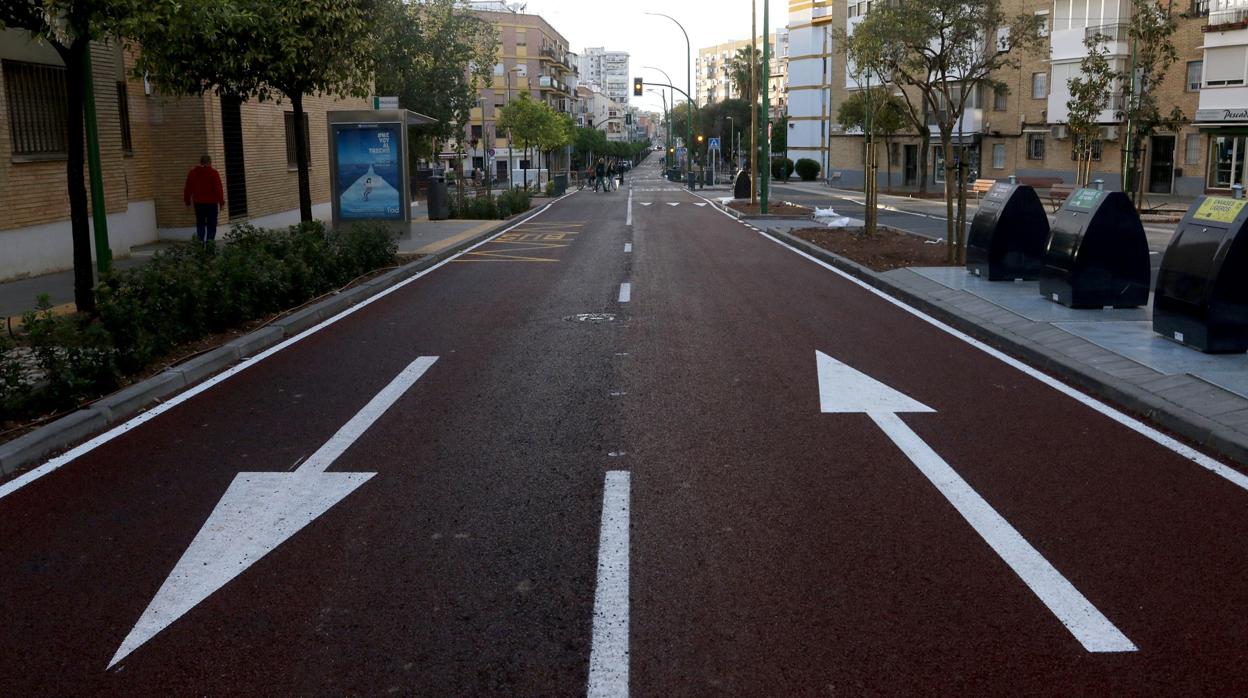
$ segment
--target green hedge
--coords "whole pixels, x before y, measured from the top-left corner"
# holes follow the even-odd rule
[[[531,207],[532,194],[524,189],[514,188],[500,193],[495,197],[484,195],[468,198],[462,200],[452,197],[449,203],[449,218],[454,219],[489,220],[505,219],[514,214],[528,211]]]
[[[776,158],[771,161],[771,173],[774,180],[783,180],[787,181],[794,171],[795,166],[793,161],[788,158]]]
[[[150,263],[132,270],[105,275],[97,286],[97,317],[53,314],[45,296],[37,309],[26,313],[16,347],[7,337],[0,345],[0,420],[26,419],[41,413],[70,408],[83,400],[114,390],[123,375],[138,373],[182,344],[300,304],[346,284],[364,274],[395,263],[397,248],[395,237],[385,226],[358,225],[344,231],[327,231],[321,223],[307,223],[284,230],[266,230],[247,225],[235,226],[226,236],[226,245],[183,245],[158,253]]]
[[[821,170],[821,166],[817,161],[803,157],[796,162],[795,169],[802,181],[814,181],[818,176]]]

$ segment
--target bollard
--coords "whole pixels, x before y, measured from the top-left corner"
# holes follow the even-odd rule
[[[1232,198],[1238,200],[1243,198],[1244,188],[1242,184],[1236,183],[1232,185]]]
[[[1104,191],[1104,179],[1096,179],[1093,183],[1096,190],[1100,191]]]
[[[1017,184],[1017,176],[1015,175],[1010,175],[1008,178],[1009,183],[1012,184]]]

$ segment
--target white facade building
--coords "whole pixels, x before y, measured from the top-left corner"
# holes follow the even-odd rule
[[[788,136],[788,158],[795,160],[807,158],[820,163],[823,173],[829,172],[828,149],[832,82],[831,61],[827,59],[833,52],[832,4],[791,1],[788,24],[787,104],[790,121]]]
[[[631,92],[630,62],[629,53],[622,51],[608,51],[602,47],[592,47],[584,50],[580,55],[579,75],[581,83],[598,85],[612,100],[627,108]]]

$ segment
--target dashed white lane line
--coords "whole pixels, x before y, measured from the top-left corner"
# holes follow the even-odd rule
[[[631,253],[633,248],[632,244],[630,243],[625,243],[624,246],[624,252],[627,253]]]
[[[626,698],[629,693],[629,573],[630,473],[626,471],[608,471],[604,487],[592,632],[590,663],[587,694],[588,698]]]
[[[618,302],[623,303],[631,302],[631,283],[625,282],[620,284]]]
[[[633,191],[630,187],[627,205],[626,221],[626,225],[629,226],[633,225],[632,216]]]

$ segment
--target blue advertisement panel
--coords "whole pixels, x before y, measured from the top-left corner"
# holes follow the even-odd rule
[[[340,219],[345,221],[360,220],[404,221],[401,173],[401,137],[399,124],[335,124],[335,141],[337,145],[337,192]]]

